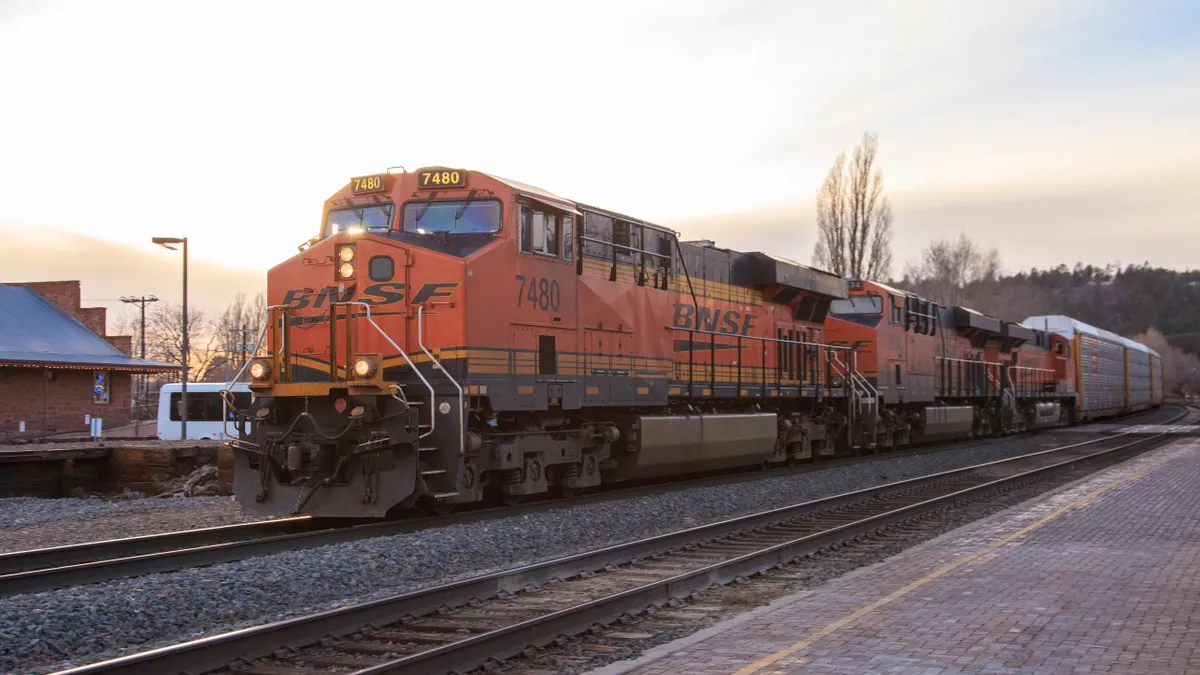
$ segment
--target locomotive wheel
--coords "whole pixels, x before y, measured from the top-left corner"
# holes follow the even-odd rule
[[[522,501],[523,495],[515,494],[502,494],[501,499],[502,503],[507,506],[512,507],[519,505]]]

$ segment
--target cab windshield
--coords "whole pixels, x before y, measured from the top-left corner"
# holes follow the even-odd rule
[[[327,216],[325,228],[325,236],[331,236],[338,233],[350,231],[356,231],[386,234],[390,230],[394,208],[394,204],[378,204],[367,206],[353,207],[331,211]]]
[[[402,229],[406,232],[418,234],[445,233],[451,234],[474,233],[493,233],[499,231],[501,222],[501,203],[495,200],[457,200],[453,201],[431,201],[411,202],[404,205],[402,213]]]
[[[852,315],[856,314],[869,315],[883,315],[883,299],[878,295],[859,295],[833,301],[830,306],[829,313],[835,315]]]

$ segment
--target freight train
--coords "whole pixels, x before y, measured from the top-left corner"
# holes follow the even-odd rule
[[[846,279],[765,253],[727,250],[706,241],[681,241],[676,232],[639,219],[566,199],[536,187],[477,171],[434,167],[356,177],[325,202],[320,232],[268,274],[267,356],[248,363],[253,404],[237,413],[235,493],[246,512],[372,518],[419,505],[435,512],[491,500],[509,503],[547,492],[565,495],[612,482],[872,452],[926,440],[991,435],[1072,422],[1158,405],[1162,400],[1162,360],[1142,345],[1056,315],[1011,324],[961,307],[946,307],[872,280]]]

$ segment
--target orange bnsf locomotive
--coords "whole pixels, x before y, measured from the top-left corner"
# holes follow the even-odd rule
[[[848,294],[844,279],[767,255],[724,250],[705,242],[680,242],[675,232],[627,216],[577,203],[531,186],[474,171],[432,168],[356,178],[326,202],[322,230],[298,255],[268,271],[269,357],[250,363],[255,402],[235,448],[237,498],[249,512],[274,514],[309,513],[320,516],[382,516],[391,509],[422,503],[437,510],[493,498],[512,503],[525,495],[572,491],[616,481],[833,455],[836,439],[851,421],[846,398],[850,348],[825,343],[823,325],[830,302]]]
[[[1011,432],[1161,403],[1161,362],[1146,348],[1063,317],[1041,317],[1021,327],[962,308],[944,308],[883,284],[845,279],[762,253],[744,253],[680,239],[668,229],[485,173],[439,167],[356,178],[325,202],[321,229],[297,255],[268,271],[268,356],[249,363],[254,405],[237,416],[235,492],[244,509],[259,514],[372,517],[419,504],[437,513],[461,505],[551,492],[561,494],[623,480],[813,459],[861,448],[880,449],[925,440]]]
[[[824,332],[834,345],[851,345],[855,377],[850,383],[859,413],[858,422],[850,431],[850,444],[870,448],[891,448],[918,440],[972,437],[1062,425],[1145,409],[1163,403],[1162,362],[1158,354],[1144,345],[1063,316],[1030,317],[1020,324],[1003,321],[963,307],[941,307],[914,294],[881,283],[852,280],[848,299],[834,301]]]

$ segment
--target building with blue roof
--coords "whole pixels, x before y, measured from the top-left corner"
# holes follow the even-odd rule
[[[125,423],[131,420],[133,375],[180,371],[179,365],[131,357],[132,337],[106,335],[106,308],[81,308],[80,281],[58,281],[0,285],[0,436],[20,435],[22,426],[28,435],[65,431],[86,431],[88,417],[102,418],[106,428]]]

